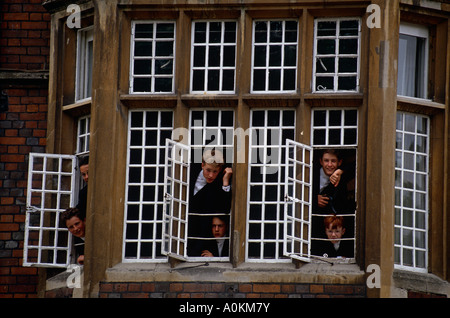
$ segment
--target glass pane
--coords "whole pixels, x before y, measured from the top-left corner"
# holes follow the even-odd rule
[[[236,22],[225,22],[225,27],[224,42],[227,43],[235,43],[236,41]]]
[[[334,75],[335,69],[335,59],[334,57],[332,58],[317,58],[316,63],[316,73],[333,73]]]
[[[155,74],[159,75],[160,74],[172,74],[173,72],[173,60],[171,59],[168,60],[164,59],[157,59],[159,60],[155,60]]]
[[[275,45],[269,47],[269,66],[281,66],[281,46]]]
[[[151,73],[151,60],[135,60],[134,63],[134,74],[137,75],[143,75],[147,74],[150,75]]]
[[[336,44],[335,40],[331,39],[319,39],[317,42],[317,54],[323,55],[330,54],[335,54],[336,50]]]
[[[277,70],[271,70],[269,73],[269,90],[280,90],[281,88],[281,70]]]
[[[223,49],[223,66],[235,67],[235,47],[233,46],[225,46]]]
[[[220,47],[218,46],[211,46],[209,47],[208,58],[208,66],[213,67],[215,67],[220,66],[220,62],[221,58],[220,53]]]
[[[204,89],[204,77],[205,71],[203,70],[194,70],[193,73],[193,88],[191,88],[195,91],[203,91]]]
[[[210,26],[209,33],[209,43],[220,43],[221,41],[221,22],[210,22],[209,25]]]
[[[155,92],[171,92],[172,90],[172,79],[170,78],[156,78],[155,81]]]
[[[339,42],[339,54],[357,54],[358,50],[358,40],[356,39],[340,39]]]
[[[267,24],[266,22],[258,21],[256,22],[255,23],[255,42],[258,43],[262,43],[267,42]]]
[[[135,38],[153,38],[153,24],[136,24],[135,29]]]
[[[295,90],[295,85],[296,81],[295,80],[295,76],[296,74],[295,69],[289,69],[284,71],[283,86],[283,90]]]
[[[205,66],[206,60],[206,47],[202,46],[195,46],[194,49],[194,67],[200,67]]]
[[[353,77],[339,77],[338,80],[338,90],[355,90],[357,86],[357,80],[356,76],[351,76]]]
[[[234,70],[224,70],[223,73],[222,90],[226,91],[230,91],[234,90]]]
[[[255,46],[254,49],[254,66],[258,66],[256,67],[262,66],[266,66],[266,46]]]
[[[276,42],[280,42],[282,41],[282,37],[283,27],[282,28],[283,22],[281,21],[271,21],[270,24],[270,42],[272,43]]]
[[[294,66],[296,65],[297,55],[296,45],[286,45],[284,48],[285,53],[284,60],[284,66]]]
[[[318,91],[325,90],[333,90],[334,88],[334,78],[332,77],[325,77],[317,76],[316,79],[316,88]]]
[[[156,42],[156,51],[155,55],[158,56],[173,56],[173,43],[172,41],[168,42],[158,41],[160,42]]]
[[[150,78],[134,78],[133,81],[133,91],[136,92],[150,92],[151,90],[151,83],[152,79]]]
[[[209,70],[208,73],[208,88],[206,88],[210,91],[215,91],[219,90],[219,81],[220,71],[218,70]]]
[[[265,71],[263,70],[254,70],[253,83],[253,90],[258,91],[266,90],[265,89]]]
[[[359,22],[358,20],[351,20],[349,21],[341,21],[340,24],[340,36],[358,36]]]
[[[356,58],[340,58],[339,61],[339,68],[338,72],[341,73],[346,73],[357,72],[357,65],[358,59]]]
[[[196,22],[195,25],[194,39],[194,43],[205,43],[206,41],[206,22]]]
[[[136,41],[135,44],[134,56],[152,56],[152,49],[153,45],[152,42],[144,42]]]
[[[286,21],[285,24],[285,42],[297,42],[297,21]]]
[[[157,25],[156,38],[174,38],[174,23],[158,23]]]
[[[322,21],[317,23],[317,35],[320,36],[335,36],[336,34],[336,22],[334,21]]]

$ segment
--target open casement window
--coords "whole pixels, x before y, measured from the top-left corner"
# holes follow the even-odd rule
[[[78,31],[78,47],[77,51],[76,86],[76,102],[84,99],[90,98],[92,94],[92,81],[93,59],[93,40],[94,36],[93,29],[94,28],[91,27]]]
[[[286,203],[284,207],[285,220],[284,255],[299,260],[309,262],[310,258],[311,226],[312,200],[312,178],[313,172],[312,168],[313,158],[313,148],[309,146],[288,139],[286,150],[286,167],[285,188],[286,192],[285,199]]]
[[[166,146],[167,151],[166,160],[164,198],[165,202],[163,216],[164,220],[163,231],[163,240],[162,253],[168,256],[183,260],[187,259],[187,228],[188,212],[189,190],[189,161],[191,149],[189,146],[166,139]]]
[[[427,27],[423,26],[406,23],[401,23],[399,33],[398,73],[397,92],[398,95],[427,99],[428,64],[429,44],[429,31]]]
[[[76,189],[77,176],[76,178],[77,162],[76,157],[72,155],[62,155],[30,153],[29,164],[26,212],[23,266],[30,266],[66,268],[71,262],[72,238],[70,233],[60,221],[60,215],[66,209],[75,205],[75,197],[72,189]]]

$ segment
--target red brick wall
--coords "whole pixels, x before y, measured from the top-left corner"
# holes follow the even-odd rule
[[[0,113],[0,298],[37,297],[37,268],[22,267],[23,246],[28,163],[28,153],[33,152],[45,152],[47,117],[47,81],[38,79],[30,81],[15,78],[13,73],[25,74],[48,70],[49,50],[49,24],[50,16],[41,5],[41,0],[3,0],[0,4],[0,72],[10,78],[1,80],[1,90],[8,95],[9,106],[7,112]]]
[[[203,283],[189,282],[145,282],[141,283],[129,282],[119,282],[115,283],[100,283],[99,298],[317,298],[353,297],[358,298],[366,297],[366,289],[365,285],[342,285],[324,284],[256,283],[227,283],[207,282]]]
[[[13,0],[3,0],[0,5],[1,11],[0,21],[1,25],[0,48],[0,68],[4,69],[19,70],[41,70],[48,69],[49,53],[49,43],[50,31],[49,26],[50,16],[46,11],[41,4],[43,0],[25,0],[21,1]]]

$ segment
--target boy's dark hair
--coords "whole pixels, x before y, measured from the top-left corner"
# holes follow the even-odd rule
[[[89,155],[85,155],[87,156],[84,156],[80,158],[79,157],[78,166],[80,167],[84,165],[90,164],[89,163]]]
[[[61,221],[64,225],[64,226],[66,225],[66,221],[72,218],[73,217],[77,217],[81,220],[84,220],[85,218],[84,214],[77,208],[69,208],[62,212],[61,215]]]
[[[323,158],[324,154],[325,154],[329,153],[328,154],[334,155],[339,159],[337,160],[342,160],[341,155],[339,151],[335,149],[325,149],[322,151],[321,158]]]

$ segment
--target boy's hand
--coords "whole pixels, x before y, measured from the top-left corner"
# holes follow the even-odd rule
[[[229,184],[229,182],[233,172],[232,169],[233,168],[228,167],[224,169],[223,184],[223,186],[228,186]]]
[[[343,175],[343,170],[339,169],[337,169],[330,177],[330,182],[336,187],[337,187],[340,181],[341,177],[342,173]]]
[[[204,257],[214,257],[214,256],[210,251],[206,250],[203,250],[201,256]]]
[[[318,206],[322,208],[323,208],[327,206],[329,202],[329,198],[325,195],[320,195],[319,193],[318,198]]]

